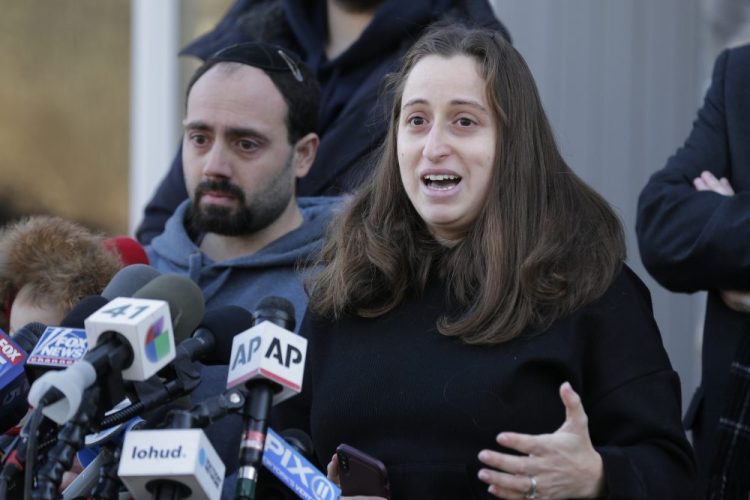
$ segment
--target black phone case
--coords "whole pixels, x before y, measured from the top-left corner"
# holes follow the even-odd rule
[[[355,448],[345,444],[340,444],[336,450],[339,461],[339,475],[342,495],[347,496],[363,495],[390,498],[390,488],[386,469],[383,463],[379,460]]]

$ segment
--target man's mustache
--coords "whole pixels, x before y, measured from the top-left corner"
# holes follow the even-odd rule
[[[244,200],[244,194],[240,187],[231,183],[227,180],[208,180],[200,183],[195,190],[195,199],[197,200],[202,196],[209,192],[214,192],[229,195],[237,198],[241,201]]]

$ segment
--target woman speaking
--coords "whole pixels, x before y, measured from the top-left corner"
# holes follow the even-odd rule
[[[387,467],[393,498],[467,499],[472,498],[688,498],[692,495],[693,455],[680,423],[680,389],[654,321],[647,289],[626,265],[622,226],[606,202],[574,174],[560,156],[531,75],[521,56],[495,32],[446,26],[425,34],[405,56],[401,69],[389,82],[394,98],[389,130],[376,171],[336,220],[322,256],[323,269],[310,284],[311,301],[301,332],[309,339],[307,387],[312,437],[319,460],[329,462],[338,444],[346,443],[382,460]],[[328,469],[336,477],[336,459]]]

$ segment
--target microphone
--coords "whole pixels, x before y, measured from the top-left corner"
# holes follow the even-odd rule
[[[26,361],[26,375],[30,381],[34,381],[36,377],[48,370],[61,367],[42,362],[33,363],[34,356],[39,354],[45,345],[45,331],[49,330],[46,326],[40,323],[30,323],[15,332],[12,338],[27,352],[31,353]],[[90,296],[85,298],[75,306],[61,322],[66,326],[83,326],[84,318],[108,302],[101,296]],[[21,425],[26,419],[28,404],[26,400],[29,390],[28,383],[17,403],[9,406],[3,406],[2,417],[0,421],[4,432]],[[25,456],[25,451],[18,455],[13,451],[14,460],[18,460],[15,467],[3,470],[6,479],[10,480],[18,471],[23,469],[23,463]],[[73,353],[74,357],[81,353]],[[85,353],[85,346],[83,346],[83,353]]]
[[[193,391],[199,384],[201,380],[201,374],[199,368],[192,362],[199,361],[208,364],[226,364],[230,354],[234,336],[252,326],[254,319],[251,313],[240,307],[229,305],[208,312],[204,317],[191,337],[181,342],[177,348],[177,355],[174,361],[159,374],[170,380],[165,385],[169,391],[170,395],[183,396]]]
[[[225,467],[208,439],[201,429],[161,429],[130,431],[125,435],[118,472],[120,478],[134,498],[150,498],[155,489],[164,492],[165,486],[172,485],[173,495],[169,498],[188,498],[198,500],[220,500]]]
[[[39,340],[40,336],[46,328],[44,324],[37,322],[33,322],[28,324],[11,334],[12,340],[20,346],[24,351],[28,352],[32,351],[34,347]]]
[[[207,312],[196,330],[191,337],[180,344],[178,350],[184,349],[191,360],[197,360],[210,365],[222,365],[227,364],[230,358],[235,335],[248,329],[253,326],[255,319],[251,313],[242,307],[232,305],[228,305]]]
[[[293,333],[295,324],[293,304],[284,298],[276,297],[268,297],[260,301],[254,315],[256,319],[253,328],[235,336],[233,340],[227,379],[227,389],[249,382],[255,379],[273,381],[276,391],[273,398],[273,404],[277,404],[301,391],[307,342],[305,338]]]
[[[120,269],[112,278],[101,293],[108,301],[118,297],[130,297],[161,274],[154,268],[144,264],[133,264]]]
[[[193,282],[182,276],[164,274],[137,291],[134,298],[116,298],[85,320],[87,338],[90,345],[95,346],[84,359],[61,372],[50,372],[35,382],[29,393],[29,400],[37,402],[37,414],[44,414],[57,423],[67,422],[58,436],[58,441],[48,454],[47,461],[38,474],[34,495],[43,498],[54,498],[65,470],[70,467],[74,453],[83,445],[83,436],[101,406],[110,407],[124,398],[124,381],[142,381],[152,376],[173,359],[175,352],[171,316],[175,317],[176,330],[190,332],[196,325],[200,317],[182,308],[191,308],[202,316],[203,304],[202,293]]]
[[[30,354],[27,363],[28,370],[36,375],[31,380],[38,378],[40,374],[39,369],[62,369],[84,358],[88,348],[85,330],[65,327],[46,327],[39,341]]]
[[[84,323],[86,318],[108,303],[110,300],[100,295],[90,295],[83,298],[62,320],[60,326],[69,328],[82,329],[84,328]]]
[[[34,380],[28,366],[29,356],[21,364],[21,371],[8,364],[0,366],[0,432],[4,433],[18,430],[28,410],[28,405],[26,398],[29,388],[29,383]],[[24,353],[30,353],[38,341],[40,335],[45,328],[43,324],[34,322],[26,325],[12,334],[10,338],[20,349]]]
[[[269,427],[267,435],[262,461],[265,468],[272,473],[298,497],[311,500],[334,500],[340,498],[341,490],[313,465],[306,457],[312,455],[313,446],[310,437],[301,430],[291,429],[283,431],[281,437]],[[274,486],[269,487],[259,484],[258,488],[259,498],[267,499],[274,498],[290,498]]]
[[[161,275],[151,281],[133,294],[133,298],[138,298],[165,301],[169,307],[176,340],[182,340],[190,337],[204,316],[205,308],[205,303],[202,290],[192,281],[185,276],[173,273]]]
[[[85,436],[85,443],[86,447],[78,452],[77,456],[84,469],[68,486],[63,492],[63,499],[89,497],[96,484],[102,481],[100,467],[113,467],[111,475],[114,476],[114,469],[117,465],[111,463],[115,457],[113,451],[121,449],[124,437],[128,431],[140,428],[146,423],[143,419],[136,417],[128,422],[95,434]],[[93,498],[106,498],[93,495]]]
[[[32,383],[45,372],[54,369],[61,369],[77,359],[77,354],[84,355],[86,350],[84,345],[82,353],[71,352],[71,357],[66,358],[65,353],[60,351],[54,359],[39,359],[40,351],[45,344],[47,338],[44,334],[51,329],[40,323],[34,322],[28,324],[14,332],[11,337],[28,355],[25,362],[25,375],[28,381],[26,387],[15,401],[5,401],[0,412],[0,432],[10,432],[19,427],[25,422],[24,417],[27,413],[28,405],[27,398],[29,390],[28,383]],[[73,308],[63,320],[62,324],[78,324],[83,325],[83,318],[107,302],[96,296],[89,296]],[[81,329],[79,335],[85,335]]]
[[[226,364],[231,356],[232,340],[236,334],[246,330],[253,325],[254,319],[251,313],[240,307],[231,305],[218,308],[207,312],[192,336],[178,344],[176,358],[164,369],[172,371],[168,375],[163,371],[159,374],[168,378],[163,390],[156,390],[144,395],[139,394],[139,401],[123,411],[123,417],[149,410],[156,404],[161,404],[192,391],[200,381],[200,373],[192,362],[198,360],[210,364]],[[129,480],[122,478],[135,498],[141,498],[141,494],[148,496],[144,484],[150,484],[152,494],[157,483],[153,481],[160,469],[151,467],[145,467],[147,473],[142,472],[143,467],[132,470],[126,467],[121,474],[132,474],[133,478]],[[221,466],[219,475],[221,482],[215,482],[213,487],[205,486],[209,483],[204,480],[200,495],[190,498],[218,498],[211,488],[216,487],[220,495],[225,469],[224,463],[218,462]],[[161,475],[163,480],[158,484],[159,488],[168,488],[168,481],[181,482],[173,475]],[[197,475],[190,473],[188,483],[180,483],[189,488],[196,496],[195,482]],[[207,418],[206,423],[212,420],[207,409],[194,418]],[[119,415],[115,414],[105,419],[108,424],[120,420]],[[174,431],[170,431],[169,439],[180,437]],[[122,457],[131,456],[123,451]],[[152,415],[147,419],[157,418]],[[156,410],[164,412],[164,408]]]
[[[39,341],[40,338],[47,326],[38,322],[32,322],[15,331],[10,337],[24,352],[31,353]],[[29,366],[29,357],[27,357],[24,368],[26,376],[31,383],[34,379],[33,374]],[[2,404],[1,399],[0,404]]]
[[[25,373],[24,367],[28,354],[9,336],[0,329],[0,403],[2,410],[0,414],[0,429],[4,432],[14,427],[25,415],[27,408],[24,398],[29,389],[29,383]]]
[[[257,305],[255,326],[236,336],[233,342],[229,368],[227,389],[243,384],[248,395],[243,410],[243,434],[240,445],[238,478],[235,493],[235,499],[254,500],[258,471],[262,458],[271,406],[287,399],[301,391],[307,340],[293,333],[294,325],[294,307],[288,300],[278,297],[267,297]]]
[[[107,299],[97,295],[92,295],[84,298],[62,319],[60,327],[45,327],[40,337],[30,351],[26,366],[30,382],[34,381],[50,370],[61,370],[82,359],[88,351],[88,345],[83,327],[84,319],[103,306],[107,304]]]
[[[50,370],[60,370],[81,360],[88,351],[88,342],[86,338],[86,333],[83,329],[83,321],[94,312],[107,304],[107,299],[99,295],[90,295],[82,300],[64,317],[59,326],[52,326],[44,327],[42,334],[31,351],[26,366],[30,381],[32,382]]]
[[[206,313],[192,337],[179,343],[175,359],[169,365],[159,372],[159,376],[165,378],[166,382],[150,380],[154,382],[147,385],[136,384],[135,387],[139,401],[101,421],[103,427],[113,425],[159,406],[156,411],[147,416],[148,420],[153,420],[166,412],[165,403],[175,401],[193,391],[201,383],[201,373],[193,361],[199,361],[210,364],[227,364],[234,336],[252,326],[254,319],[251,313],[240,307],[231,305],[218,308]]]
[[[168,364],[175,357],[175,346],[174,337],[184,338],[192,332],[203,313],[204,306],[202,292],[191,280],[179,275],[170,274],[157,277],[134,294],[133,298],[120,297],[111,301],[85,320],[87,340],[90,346],[96,346],[88,352],[84,359],[60,372],[50,372],[41,377],[33,384],[29,393],[29,400],[33,406],[46,406],[43,410],[44,415],[56,422],[63,423],[71,418],[80,405],[84,390],[100,379],[106,384],[106,394],[110,407],[124,398],[123,381],[144,381]],[[51,389],[55,396],[46,396]]]
[[[23,370],[19,376],[24,380],[14,381],[8,378],[13,375],[7,374],[0,378],[0,403],[2,407],[0,414],[0,432],[8,432],[18,425],[27,413],[28,404],[26,399],[29,391],[29,383],[34,381],[45,372],[51,369],[59,369],[66,366],[62,352],[54,359],[62,364],[56,364],[51,360],[43,360],[39,358],[41,350],[45,344],[45,334],[47,327],[41,323],[35,322],[26,325],[15,332],[11,337],[21,348],[28,355],[24,362]],[[83,326],[83,319],[104,304],[106,300],[96,296],[90,296],[85,298],[70,311],[62,321],[62,325],[78,325]],[[7,393],[5,387],[15,387],[16,391],[9,389]]]

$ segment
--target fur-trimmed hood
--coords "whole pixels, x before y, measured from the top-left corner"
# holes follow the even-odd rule
[[[102,238],[78,224],[54,216],[31,216],[0,229],[0,302],[4,305],[9,304],[18,290],[28,285],[32,300],[43,300],[67,311],[87,295],[100,293],[112,277],[122,266],[117,256],[101,246]]]

